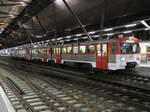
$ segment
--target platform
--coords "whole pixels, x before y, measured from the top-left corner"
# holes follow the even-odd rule
[[[133,73],[140,76],[149,77],[150,77],[150,63],[143,63],[139,65],[134,71],[136,71]]]
[[[141,67],[150,68],[150,62],[148,63],[142,63],[138,66]]]
[[[0,87],[0,112],[15,112],[12,105],[11,104],[9,100],[6,95],[1,86]]]

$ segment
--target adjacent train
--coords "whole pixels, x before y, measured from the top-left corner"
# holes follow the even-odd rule
[[[102,69],[109,70],[123,70],[127,69],[134,68],[140,63],[140,49],[139,44],[140,40],[138,38],[132,37],[121,37],[123,38],[110,39],[100,40],[92,42],[71,43],[69,44],[59,45],[55,46],[53,45],[45,47],[35,48],[26,48],[16,49],[11,51],[11,57],[20,58],[28,60],[38,60],[44,62],[53,62],[57,64],[72,64],[81,65],[86,64],[90,68]]]

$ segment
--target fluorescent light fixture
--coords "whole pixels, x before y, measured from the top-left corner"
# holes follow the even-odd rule
[[[46,40],[46,42],[50,42],[50,40]]]
[[[109,33],[105,35],[110,36],[114,35],[114,33],[113,33]]]
[[[77,37],[82,36],[82,34],[78,34],[76,35]]]
[[[91,32],[89,32],[89,34],[93,34],[97,32],[93,31]]]
[[[82,37],[82,39],[87,39],[89,37]]]
[[[72,41],[69,39],[67,40],[65,41]]]
[[[127,34],[128,33],[132,33],[132,31],[125,31],[122,33]]]
[[[78,40],[78,38],[73,39],[76,40]]]
[[[63,38],[59,38],[56,40],[61,40]]]
[[[114,29],[112,28],[107,28],[109,29],[104,29],[104,31],[112,31]]]
[[[128,28],[136,26],[138,24],[129,24],[124,26],[126,27],[124,28]]]
[[[57,39],[53,39],[50,41],[55,41]]]
[[[142,23],[145,27],[146,27],[150,29],[150,27],[144,20],[140,22]]]
[[[71,36],[67,36],[66,38],[71,38]]]
[[[150,28],[145,28],[145,32],[146,31],[150,30]]]
[[[95,35],[92,37],[96,37],[94,38],[101,36],[99,35]]]
[[[64,40],[59,41],[62,42],[64,42]]]

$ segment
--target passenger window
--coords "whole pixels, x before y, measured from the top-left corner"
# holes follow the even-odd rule
[[[86,51],[86,46],[80,46],[80,53],[85,53]]]
[[[78,46],[74,46],[76,47],[73,47],[73,53],[78,53]]]
[[[66,53],[66,47],[63,47],[62,49],[62,53]]]
[[[58,48],[58,54],[61,54],[61,48]]]
[[[56,54],[60,53],[59,52],[59,49],[57,47],[56,49]]]
[[[115,53],[116,51],[116,46],[114,42],[112,45],[112,53]]]
[[[101,45],[97,45],[97,53],[101,53]]]
[[[67,51],[68,53],[72,53],[72,47],[67,47]]]
[[[94,50],[94,45],[89,45],[87,48],[87,53],[94,53],[95,49]]]

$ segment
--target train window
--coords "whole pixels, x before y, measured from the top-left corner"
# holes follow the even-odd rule
[[[67,51],[68,53],[72,53],[72,47],[67,47]]]
[[[140,49],[139,44],[133,43],[124,43],[122,44],[121,45],[121,52],[124,53],[139,53],[140,51]]]
[[[86,46],[80,46],[80,53],[85,53],[86,51]]]
[[[58,54],[61,54],[61,48],[58,48]]]
[[[90,45],[88,46],[87,47],[87,53],[94,53],[95,49],[94,50],[94,45]]]
[[[116,51],[116,46],[114,42],[112,45],[112,53],[115,53]]]
[[[97,53],[101,53],[101,45],[99,45],[101,44],[97,45]]]
[[[102,49],[103,53],[107,53],[107,44],[103,44],[102,47]]]
[[[147,47],[147,53],[150,53],[150,47]]]
[[[62,53],[66,53],[67,49],[66,51],[66,47],[63,47],[62,49]]]
[[[59,49],[57,47],[56,49],[56,54],[60,53],[59,52]]]
[[[78,46],[74,46],[73,49],[73,53],[78,53]]]

